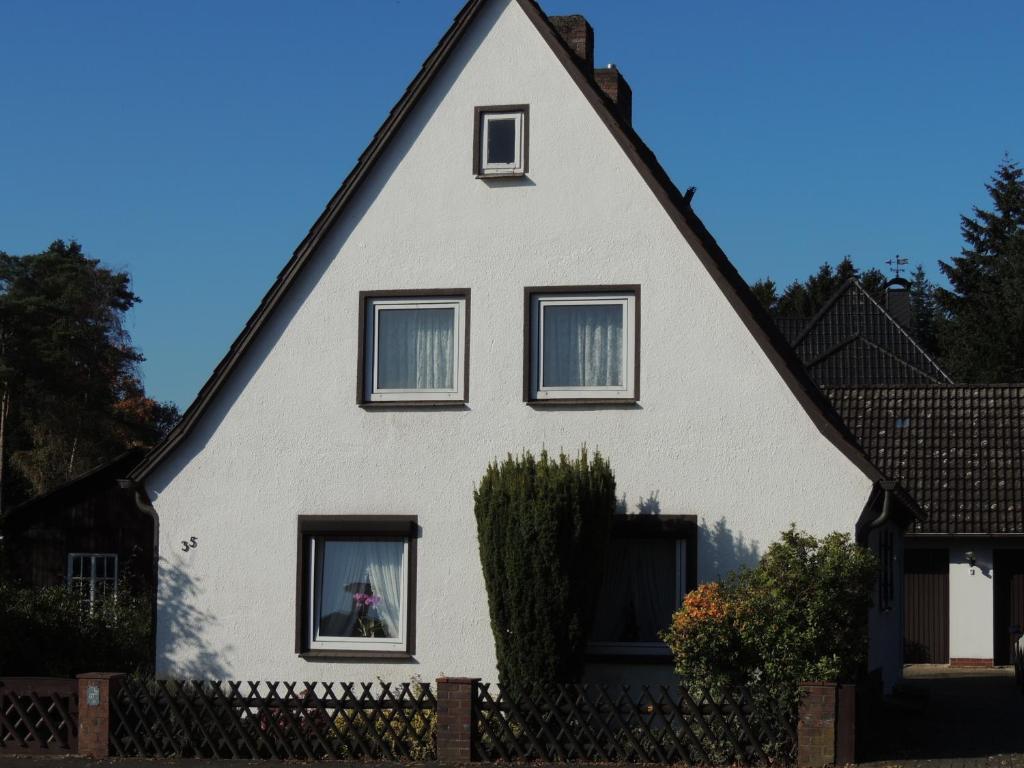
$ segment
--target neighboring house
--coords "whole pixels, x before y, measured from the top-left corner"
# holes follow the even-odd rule
[[[604,681],[672,679],[671,665],[656,635],[688,588],[755,561],[791,522],[815,534],[847,530],[884,555],[884,600],[872,614],[872,664],[892,684],[901,669],[901,534],[911,506],[863,454],[708,231],[631,126],[631,91],[617,69],[593,69],[593,32],[581,16],[548,19],[532,0],[471,0],[460,13],[173,432],[130,474],[159,517],[158,674],[252,679],[430,679],[441,674],[496,677],[494,648],[476,538],[472,492],[490,460],[523,450],[601,450],[616,472],[621,507],[587,675]]]
[[[886,285],[886,308],[882,307],[856,279],[851,278],[841,286],[811,321],[785,319],[779,324],[813,380],[822,387],[915,384],[952,384],[952,380],[914,339],[908,282],[897,277]]]
[[[139,463],[145,451],[133,449],[83,475],[11,509],[3,522],[2,561],[9,577],[18,583],[38,587],[69,584],[90,600],[101,594],[116,590],[119,581],[135,590],[150,591],[154,588],[154,520],[138,509],[132,491],[122,488],[118,481]]]
[[[1024,625],[1024,384],[977,386],[923,386],[846,388],[825,390],[873,460],[890,477],[898,480],[917,501],[928,517],[916,523],[906,542],[906,632],[908,661],[973,665],[1010,664],[1010,647]]]

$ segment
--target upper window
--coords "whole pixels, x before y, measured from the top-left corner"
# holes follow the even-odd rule
[[[625,515],[617,517],[609,547],[604,576],[588,648],[588,652],[599,654],[664,655],[667,649],[658,635],[671,624],[671,617],[681,604],[689,583],[695,576],[695,563],[691,562],[696,541],[693,519],[681,516]]]
[[[419,293],[363,294],[363,327],[360,356],[361,370],[359,396],[362,403],[385,402],[411,403],[436,402],[465,402],[467,395],[466,376],[469,298],[468,291],[436,291]]]
[[[571,400],[637,400],[638,396],[639,287],[632,286],[592,289],[527,289],[526,309],[529,340],[526,381],[527,385],[526,399],[530,401]]]
[[[475,115],[474,171],[479,176],[495,176],[522,175],[527,172],[528,150],[528,107],[524,105],[476,108]]]
[[[69,553],[68,558],[67,582],[70,588],[78,593],[91,604],[100,596],[116,593],[118,562],[117,554],[75,553]]]
[[[300,555],[302,604],[300,608],[300,652],[312,651],[407,654],[411,647],[411,614],[415,524],[410,518],[334,518],[300,517]]]

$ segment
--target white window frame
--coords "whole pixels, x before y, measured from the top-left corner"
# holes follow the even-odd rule
[[[310,650],[358,651],[405,651],[407,646],[406,638],[408,633],[410,538],[400,536],[362,536],[358,534],[342,535],[323,533],[311,534],[307,543],[308,571],[309,582],[307,586],[308,602],[306,606],[308,646]],[[400,624],[398,636],[394,638],[369,638],[326,636],[319,633],[318,622],[323,585],[317,583],[318,563],[318,545],[325,541],[334,540],[368,539],[385,541],[401,541],[403,545],[400,608]]]
[[[66,581],[68,588],[72,587],[76,579],[84,582],[88,581],[88,601],[90,605],[95,604],[97,580],[96,571],[96,559],[101,558],[112,558],[114,567],[112,580],[109,576],[103,577],[102,581],[112,581],[112,588],[109,594],[116,596],[119,571],[119,561],[117,553],[102,553],[72,552],[67,555],[67,577]],[[73,565],[76,558],[87,559],[91,561],[90,575],[87,580],[84,576],[73,577]]]
[[[624,642],[610,641],[590,641],[587,645],[587,652],[596,655],[610,655],[623,656],[627,655],[642,656],[665,656],[667,648],[663,641]],[[675,580],[676,592],[674,604],[680,607],[686,594],[686,571],[687,539],[676,539],[676,576]],[[639,538],[656,538],[652,536]]]
[[[485,110],[480,113],[479,142],[479,167],[478,172],[480,176],[521,175],[525,173],[526,118],[524,110]],[[504,120],[512,118],[516,121],[514,159],[512,163],[496,163],[490,162],[487,155],[488,150],[490,122],[494,120]]]
[[[364,370],[364,401],[369,402],[393,402],[414,401],[461,402],[465,400],[465,365],[467,318],[467,300],[465,296],[446,297],[409,296],[400,298],[374,297],[367,298],[365,307]],[[453,387],[442,389],[382,388],[378,386],[379,340],[377,330],[379,312],[391,309],[433,309],[450,308],[454,310],[453,337]]]
[[[531,384],[530,399],[540,401],[566,399],[611,399],[634,400],[636,396],[635,382],[636,342],[636,294],[632,292],[608,293],[549,294],[535,293],[531,295],[531,329],[530,352]],[[623,383],[616,386],[578,386],[544,387],[543,370],[544,308],[551,306],[570,306],[574,305],[594,306],[603,305],[620,305],[623,309]]]

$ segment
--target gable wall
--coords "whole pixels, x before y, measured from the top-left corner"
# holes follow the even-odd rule
[[[145,481],[160,519],[162,573],[158,670],[255,678],[314,679],[432,678],[437,674],[494,676],[492,641],[476,546],[471,494],[489,459],[526,448],[576,451],[583,442],[609,456],[629,511],[651,498],[664,514],[698,514],[707,527],[698,554],[701,579],[709,579],[753,558],[792,520],[814,532],[851,529],[869,494],[870,481],[818,432],[618,145],[515,1],[494,0],[477,21],[192,434]],[[296,518],[299,514],[415,514],[420,522],[416,664],[309,664],[294,654]],[[522,403],[523,286],[639,283],[642,287],[641,396],[638,407],[532,408]],[[463,410],[362,410],[355,403],[359,290],[467,287],[472,289],[469,406]],[[524,183],[481,182],[471,172],[474,106],[518,103],[530,104],[530,175]],[[179,543],[193,535],[200,546],[184,554]],[[654,108],[639,87],[638,109]]]

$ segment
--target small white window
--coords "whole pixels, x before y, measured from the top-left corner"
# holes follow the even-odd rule
[[[118,562],[117,554],[69,553],[68,561],[67,583],[70,588],[81,595],[84,601],[91,605],[98,598],[107,594],[116,594]]]
[[[632,290],[626,292],[530,294],[531,355],[530,362],[532,387],[529,399],[541,401],[564,399],[612,399],[635,400],[637,396],[635,376],[637,349],[637,293]]]
[[[307,607],[309,648],[315,650],[370,651],[403,651],[407,648],[409,564],[409,539],[404,537],[376,537],[317,535],[307,540],[310,581],[307,592],[310,602]]]
[[[477,174],[481,176],[522,175],[527,171],[528,112],[525,106],[511,107],[482,108],[477,110],[477,145],[474,150]]]
[[[462,295],[441,297],[423,296],[368,298],[365,302],[364,369],[363,402],[465,402],[466,329],[468,321],[468,296]]]

